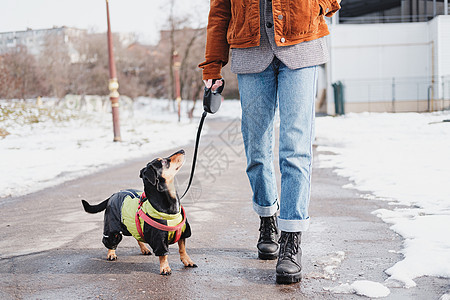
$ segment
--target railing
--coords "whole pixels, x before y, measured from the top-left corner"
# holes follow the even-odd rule
[[[419,112],[443,110],[450,109],[450,76],[444,76],[440,78],[422,77],[396,77],[379,79],[341,80],[344,88],[344,95],[346,110],[351,111],[384,111],[388,112],[415,111]]]
[[[360,24],[383,23],[393,23],[416,22],[427,22],[435,17],[431,14],[425,15],[406,15],[400,16],[402,15],[392,16],[373,16],[351,17],[339,17],[339,22],[345,24]]]

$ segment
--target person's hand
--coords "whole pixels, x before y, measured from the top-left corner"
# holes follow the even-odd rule
[[[216,80],[213,86],[212,85],[212,81],[214,80],[211,79],[207,79],[209,80],[203,80],[204,84],[205,84],[206,88],[210,88],[212,86],[212,89],[214,91],[218,89],[223,84],[222,80]]]

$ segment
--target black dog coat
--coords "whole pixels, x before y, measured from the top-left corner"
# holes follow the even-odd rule
[[[106,248],[115,250],[122,239],[122,235],[135,237],[138,241],[145,242],[149,244],[156,256],[162,256],[169,254],[168,248],[175,236],[175,232],[168,232],[157,229],[142,221],[141,224],[145,241],[141,238],[137,230],[135,222],[135,216],[139,203],[142,191],[131,189],[118,192],[112,195],[109,199],[104,217],[104,229],[102,241]],[[164,225],[173,226],[178,224],[173,224],[174,221],[179,220],[178,223],[182,220],[181,212],[176,215],[169,215],[156,211],[147,199],[144,203],[141,209],[153,220]],[[191,236],[191,230],[187,219],[184,227],[183,225],[181,240]]]

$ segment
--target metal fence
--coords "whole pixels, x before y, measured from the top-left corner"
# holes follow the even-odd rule
[[[394,23],[417,22],[426,22],[434,18],[435,16],[431,14],[426,15],[412,15],[380,16],[372,16],[350,17],[339,17],[339,22],[343,24],[361,24],[384,23]]]
[[[389,112],[412,111],[422,112],[427,111],[433,111],[450,109],[450,76],[444,76],[439,78],[425,77],[397,77],[378,79],[342,80],[345,105],[347,111],[385,111]]]
[[[369,15],[362,16],[356,17],[339,17],[339,22],[343,24],[362,24],[385,23],[399,23],[422,22],[427,22],[433,19],[437,14],[421,14],[419,15],[394,15],[390,16],[382,15],[377,16]]]

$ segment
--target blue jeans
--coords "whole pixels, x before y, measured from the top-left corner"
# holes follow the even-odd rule
[[[279,209],[278,226],[282,231],[290,232],[307,231],[309,224],[308,208],[310,197],[312,153],[312,144],[314,137],[314,102],[316,90],[317,74],[317,66],[291,70],[276,58],[264,72],[253,74],[238,74],[238,79],[242,111],[242,122],[241,126],[247,160],[247,173],[253,193],[253,206],[256,213],[263,218],[274,215]],[[279,201],[273,161],[274,157],[274,119],[277,107],[279,106],[280,123],[279,146],[279,162],[281,174],[281,192]]]

